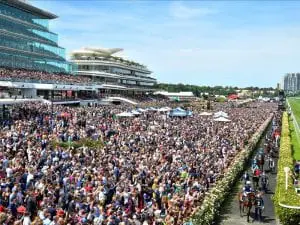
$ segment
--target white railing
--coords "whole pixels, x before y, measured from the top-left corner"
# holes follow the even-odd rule
[[[298,206],[293,206],[287,205],[280,203],[279,204],[280,206],[285,208],[294,209],[300,209],[300,205]]]
[[[300,138],[299,140],[300,135],[299,137],[300,133],[300,128],[298,123],[294,115],[294,113],[291,107],[288,98],[287,101],[288,108],[290,111],[294,127],[297,135],[296,135],[297,137],[297,141],[299,145],[300,143]]]

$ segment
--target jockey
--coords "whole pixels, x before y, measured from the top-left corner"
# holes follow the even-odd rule
[[[264,208],[264,202],[261,194],[259,192],[255,197],[255,220],[262,221],[262,211]]]
[[[258,167],[258,166],[254,168],[253,173],[254,178],[255,177],[259,177],[261,174],[261,172],[259,168]]]
[[[254,157],[251,168],[254,173],[254,170],[259,168],[257,163],[257,159],[255,158]]]
[[[244,187],[243,188],[243,193],[246,197],[247,195],[248,194],[250,193],[253,192],[253,190],[251,186],[251,181],[246,181],[246,183]]]
[[[242,177],[242,182],[243,180],[245,185],[246,183],[246,182],[250,180],[250,177],[247,171],[246,170]]]
[[[269,157],[269,169],[272,170],[274,169],[275,165],[274,159],[270,156]]]

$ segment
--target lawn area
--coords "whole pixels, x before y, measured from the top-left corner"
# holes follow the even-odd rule
[[[290,120],[289,122],[291,138],[291,142],[293,149],[293,156],[296,160],[300,160],[300,143],[299,145],[300,139],[300,137],[299,137],[297,137],[297,133],[296,132],[292,121]],[[298,138],[299,138],[299,142],[298,140]]]
[[[298,136],[297,135],[293,122],[290,120],[289,122],[291,138],[291,142],[293,149],[293,155],[296,160],[300,160],[300,137]],[[293,112],[299,126],[300,128],[300,98],[290,98],[288,99]]]
[[[300,98],[289,98],[288,100],[289,102],[295,117],[296,117],[296,119],[299,125],[300,123]]]

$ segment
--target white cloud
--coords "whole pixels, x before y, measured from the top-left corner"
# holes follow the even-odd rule
[[[186,5],[181,2],[175,1],[170,4],[170,15],[175,18],[180,19],[192,19],[198,17],[210,15],[218,13],[217,12],[217,10],[209,8],[196,8],[190,7]]]

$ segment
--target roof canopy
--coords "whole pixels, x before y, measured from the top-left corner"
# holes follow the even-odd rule
[[[0,0],[0,3],[3,3],[15,8],[16,8],[29,13],[37,16],[42,19],[54,19],[58,17],[56,15],[49,12],[43,10],[25,2],[26,1],[12,0]]]
[[[83,47],[85,48],[79,50],[75,50],[70,54],[73,56],[86,56],[103,57],[109,57],[118,52],[119,52],[124,50],[121,48],[97,48]]]

